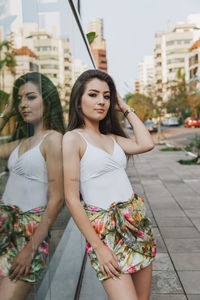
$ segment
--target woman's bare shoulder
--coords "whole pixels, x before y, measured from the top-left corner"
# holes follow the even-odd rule
[[[71,131],[68,131],[64,134],[63,139],[63,145],[67,145],[66,144],[73,146],[71,147],[80,147],[82,144],[82,139],[81,139],[79,134],[78,134],[76,129],[75,129]]]
[[[44,140],[43,144],[47,144],[45,143],[49,144],[50,142],[50,144],[55,143],[61,141],[62,141],[63,136],[62,133],[59,132],[55,130],[50,130],[44,134]]]

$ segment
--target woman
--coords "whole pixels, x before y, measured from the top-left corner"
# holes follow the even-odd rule
[[[87,240],[87,251],[98,278],[102,283],[110,299],[142,300],[149,299],[152,268],[151,263],[155,256],[156,246],[151,231],[151,223],[146,214],[143,200],[133,193],[131,185],[125,172],[126,162],[126,155],[132,155],[141,153],[151,150],[154,146],[151,136],[135,113],[118,95],[113,81],[109,75],[98,70],[88,70],[78,78],[72,90],[70,102],[68,132],[64,135],[63,142],[64,184],[66,202],[71,214],[80,230]],[[128,138],[120,126],[117,115],[116,109],[123,112],[134,129],[135,140]],[[79,189],[85,203],[83,208],[80,202]]]
[[[6,144],[0,145],[0,159],[8,159],[9,177],[0,204],[0,299],[12,299],[19,300],[24,299],[33,285],[38,279],[45,266],[45,262],[48,252],[48,232],[56,218],[63,204],[62,154],[62,136],[64,132],[64,127],[61,104],[57,90],[54,84],[45,76],[37,72],[32,72],[22,76],[15,81],[11,103],[0,116],[0,128],[3,128],[11,116],[16,115],[16,128],[12,137],[12,141]]]

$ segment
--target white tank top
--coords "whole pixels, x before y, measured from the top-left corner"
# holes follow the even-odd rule
[[[96,206],[104,209],[108,209],[110,205],[114,202],[121,202],[128,201],[133,194],[133,190],[125,170],[127,162],[126,155],[122,149],[112,136],[114,143],[114,149],[112,155],[101,149],[89,143],[82,133],[75,131],[80,134],[85,141],[87,145],[86,151],[81,159],[80,164],[80,192],[83,198],[84,202],[88,205]]]
[[[19,157],[19,150],[21,143],[13,150],[9,157],[8,162],[9,176],[2,199],[3,203],[10,205],[15,205],[19,207],[22,211],[27,211],[37,207],[44,206],[47,204],[49,195],[48,194],[48,181],[47,176],[46,163],[44,158],[40,150],[40,146],[44,139],[49,133],[46,133],[43,137],[39,143],[35,146],[24,153]]]

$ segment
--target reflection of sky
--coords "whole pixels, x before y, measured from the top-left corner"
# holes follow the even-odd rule
[[[23,23],[33,22],[39,24],[40,29],[45,29],[52,34],[53,30],[53,27],[56,27],[56,31],[59,36],[63,38],[69,38],[70,42],[70,46],[72,51],[72,56],[75,58],[79,58],[86,66],[92,67],[90,59],[84,43],[76,23],[69,4],[67,0],[22,0],[23,18]],[[7,4],[16,0],[0,0],[0,25],[2,24],[4,28],[4,32],[10,32],[10,25],[16,16],[7,16],[3,18],[1,23],[1,17],[3,13],[4,7]],[[4,5],[3,7],[1,6],[2,2]]]
[[[72,14],[71,9],[67,0],[22,0],[23,6],[23,22],[35,22],[39,24],[40,28],[45,29],[52,32],[52,28],[53,26],[57,28],[57,33],[63,38],[69,38],[73,57],[81,59],[86,65],[91,66],[89,57],[84,44],[73,15]]]
[[[10,31],[10,27],[12,22],[14,21],[16,17],[14,16],[7,16],[9,17],[5,17],[5,18],[1,20],[0,18],[0,26],[4,27],[3,28],[4,36],[5,39],[7,33]]]
[[[32,0],[26,1],[28,0],[23,0],[23,18],[24,22],[36,22],[43,27],[45,26],[45,30],[52,31],[52,27],[55,26],[57,27],[57,33],[61,35],[62,37],[66,37],[66,30],[67,20],[68,18],[66,9],[67,1],[65,0]],[[43,17],[39,18],[38,17],[38,13]]]
[[[16,18],[16,16],[9,16],[8,13],[8,2],[4,1],[6,0],[1,0],[0,3],[0,26],[4,27],[3,28],[4,38],[9,31],[10,31],[10,27],[12,23]]]

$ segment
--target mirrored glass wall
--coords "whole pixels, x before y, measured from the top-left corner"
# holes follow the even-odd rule
[[[49,187],[49,176],[47,165],[47,152],[44,140],[51,129],[63,132],[63,125],[66,129],[68,114],[69,98],[72,86],[76,79],[83,71],[95,67],[92,58],[91,54],[77,15],[78,1],[56,0],[0,0],[0,130],[0,193],[1,205],[18,207],[21,214],[29,212],[42,205],[46,205],[51,197]],[[70,215],[64,203],[51,229],[50,247],[43,245],[41,263],[46,259],[45,267],[38,275],[40,279],[33,283],[33,287],[30,291],[27,299],[73,299],[76,291],[86,243],[81,239],[80,233],[74,232],[75,239],[69,234],[75,230],[70,220]],[[53,85],[54,93],[57,89],[62,111],[58,110],[59,104],[55,102],[55,96],[51,97],[55,107],[50,106],[57,119],[47,120],[46,114],[49,108],[48,103],[49,95],[53,92],[47,89]],[[8,249],[2,252],[1,261],[7,265],[4,276],[8,276],[8,271],[10,267],[5,253]],[[30,72],[37,74],[37,84],[30,85],[30,75],[25,75]],[[38,132],[36,125],[37,117],[41,121],[42,127],[46,126],[44,132]],[[39,110],[34,110],[33,104],[35,100],[40,98],[42,104]],[[15,245],[14,241],[16,237],[12,231],[10,247]],[[30,224],[26,219],[26,225],[34,227],[36,223]],[[18,224],[9,224],[13,228],[18,228]],[[16,79],[24,75],[22,82]],[[49,81],[43,82],[43,74]],[[37,219],[41,213],[37,210]],[[36,149],[41,153],[36,155]],[[31,233],[26,242],[30,240]],[[42,164],[45,169],[40,169]],[[62,125],[62,113],[64,121]],[[55,127],[50,125],[56,123]]]

